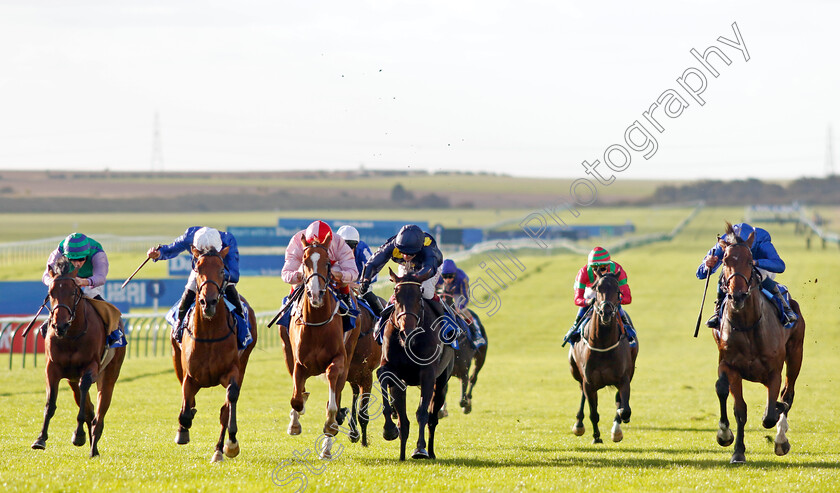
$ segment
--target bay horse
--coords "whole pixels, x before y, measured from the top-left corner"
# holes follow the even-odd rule
[[[745,463],[744,429],[747,419],[747,406],[742,394],[742,380],[758,382],[767,387],[767,400],[762,425],[766,428],[777,427],[774,449],[777,455],[785,455],[791,447],[785,433],[788,429],[787,416],[794,400],[795,384],[802,365],[805,324],[798,303],[792,299],[790,305],[799,317],[791,329],[785,329],[774,306],[761,292],[761,275],[754,265],[751,248],[754,238],[754,232],[744,241],[734,234],[731,224],[727,223],[726,235],[718,242],[724,251],[722,281],[723,289],[728,293],[724,302],[719,333],[713,333],[719,352],[718,377],[716,391],[720,404],[721,415],[717,440],[721,446],[728,446],[735,441],[731,463]],[[729,392],[733,395],[737,434],[734,438],[729,426],[726,405]],[[783,365],[787,371],[784,386],[780,385]],[[781,401],[777,401],[781,390]]]
[[[299,313],[292,315],[288,333],[289,344],[285,346],[287,364],[293,379],[293,392],[291,400],[290,422],[287,431],[289,435],[299,435],[302,430],[299,418],[305,411],[304,407],[308,396],[305,387],[306,379],[324,373],[329,384],[329,396],[323,433],[328,438],[322,442],[324,448],[318,453],[322,459],[330,459],[332,446],[336,433],[339,429],[338,414],[342,391],[346,381],[349,367],[358,340],[359,324],[352,331],[344,332],[342,319],[339,315],[339,304],[331,285],[332,277],[328,252],[332,237],[329,233],[322,243],[308,242],[302,233],[301,240],[304,247],[302,263],[305,293],[299,304]]]
[[[383,396],[383,413],[386,421],[382,435],[387,441],[397,438],[397,428],[392,421],[391,412],[392,404],[398,418],[400,443],[400,460],[405,461],[405,452],[410,426],[406,411],[406,386],[420,386],[421,399],[415,415],[420,428],[416,448],[412,455],[414,459],[435,459],[434,436],[439,419],[438,414],[444,403],[448,381],[452,373],[454,362],[454,351],[450,346],[442,344],[440,331],[443,324],[435,318],[435,311],[422,299],[421,282],[411,271],[400,277],[389,269],[391,281],[395,283],[394,297],[395,307],[383,330],[383,352],[385,363],[376,371]],[[425,431],[427,425],[429,434],[428,451],[426,447]],[[389,399],[389,394],[393,400],[393,405]]]
[[[230,250],[228,246],[217,252],[214,247],[203,253],[192,247],[196,277],[196,303],[194,312],[185,330],[185,336],[180,344],[172,337],[173,359],[176,375],[182,387],[182,404],[178,419],[179,425],[175,440],[177,444],[187,444],[190,440],[189,432],[195,413],[195,396],[200,389],[221,385],[226,388],[226,399],[220,410],[221,432],[210,462],[221,462],[223,458],[222,451],[229,458],[236,457],[241,450],[236,438],[238,430],[236,408],[250,354],[256,345],[258,336],[255,316],[253,310],[248,310],[252,341],[243,351],[238,349],[235,320],[223,297],[227,281],[225,274],[224,259]],[[243,307],[248,303],[242,298]],[[225,442],[226,431],[229,437]]]
[[[54,329],[48,332],[45,343],[46,363],[45,371],[47,387],[43,427],[40,434],[31,447],[35,449],[45,449],[48,436],[48,425],[55,412],[60,379],[67,379],[79,409],[77,417],[77,427],[72,437],[72,443],[77,446],[84,446],[86,439],[84,429],[86,423],[91,442],[90,457],[99,456],[98,445],[104,426],[104,417],[111,403],[113,392],[126,352],[125,346],[109,350],[106,345],[107,329],[102,319],[75,281],[77,271],[69,260],[62,256],[49,272],[52,279],[49,289],[49,297],[51,310],[48,328]],[[95,381],[97,388],[97,406],[95,411],[88,391]]]
[[[349,432],[348,436],[351,442],[356,443],[361,439],[361,446],[368,447],[367,426],[370,418],[369,411],[370,398],[373,390],[373,372],[380,364],[382,349],[374,335],[375,318],[365,308],[360,308],[360,313],[356,320],[356,324],[359,328],[359,338],[355,348],[348,372],[347,381],[351,387],[353,395],[352,405],[350,411]]]
[[[593,427],[593,444],[602,443],[598,426],[599,419],[597,391],[607,386],[613,386],[617,388],[615,399],[617,409],[611,433],[611,439],[615,442],[622,441],[623,435],[620,424],[629,422],[631,415],[630,400],[630,385],[635,369],[635,363],[638,352],[638,343],[631,347],[620,320],[620,294],[618,280],[614,274],[605,274],[598,279],[592,287],[595,294],[591,318],[584,324],[580,341],[570,349],[569,356],[572,375],[580,384],[582,395],[579,409],[572,430],[575,435],[580,436],[586,432],[583,423],[585,401],[589,401],[590,420]]]
[[[478,374],[483,367],[486,360],[489,343],[485,328],[474,311],[467,309],[470,315],[477,323],[482,335],[487,343],[478,349],[473,349],[466,333],[460,332],[457,340],[458,348],[455,352],[455,358],[453,370],[453,376],[458,378],[461,382],[461,396],[459,404],[464,414],[469,414],[472,409],[472,393],[476,383]],[[451,312],[455,311],[453,297],[445,293],[440,293],[441,297],[449,307]],[[452,313],[456,318],[458,313]],[[469,373],[472,365],[472,374]]]

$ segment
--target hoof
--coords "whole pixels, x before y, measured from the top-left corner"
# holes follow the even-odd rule
[[[730,461],[731,464],[742,464],[746,463],[746,459],[744,453],[737,453],[737,452],[732,455],[732,457]]]
[[[471,412],[472,408],[471,403],[466,404],[468,405],[462,407],[463,412],[464,414],[468,414]]]
[[[780,444],[776,443],[774,448],[776,456],[783,456],[787,454],[790,450],[791,446],[788,440]],[[33,447],[34,449],[34,444]]]
[[[730,429],[720,430],[717,434],[717,441],[720,446],[727,447],[734,442],[734,435]]]
[[[99,454],[98,450],[92,450],[89,457],[91,459],[99,457],[100,454]]]
[[[419,448],[414,451],[412,455],[412,459],[430,459],[429,453],[428,453],[426,449]]]
[[[302,426],[298,423],[299,424],[290,424],[287,430],[287,433],[292,436],[296,436],[301,434],[302,430]]]
[[[443,408],[438,411],[438,419],[442,419],[448,417],[448,411],[444,408]]]
[[[360,440],[361,436],[359,432],[355,430],[353,430],[349,433],[348,437],[351,442],[352,443],[356,443]]]
[[[183,445],[189,443],[190,439],[189,432],[189,430],[180,430],[176,433],[175,442],[176,444]]]
[[[224,446],[224,454],[229,458],[233,458],[239,455],[240,451],[240,447],[238,442],[234,442],[227,440]]]
[[[39,438],[31,445],[31,448],[35,450],[44,450],[46,446],[45,440],[43,440]]]
[[[592,444],[602,444],[603,442],[603,441],[599,436],[598,438],[594,438]]]
[[[223,460],[223,455],[221,451],[217,450],[216,450],[211,458],[211,463],[215,463],[222,462]]]
[[[617,443],[622,441],[623,439],[623,433],[620,429],[619,431],[612,433],[611,432],[611,437],[612,441]]]
[[[331,448],[335,440],[335,436],[327,436],[323,443],[323,447],[319,454],[319,458],[323,460],[332,460]]]
[[[190,412],[192,417],[194,418],[197,412],[197,409],[195,408],[191,408]]]
[[[399,435],[399,430],[395,425],[391,428],[387,427],[383,428],[383,438],[387,441],[391,441],[396,439]]]
[[[341,407],[343,408],[340,408],[336,416],[336,420],[339,425],[343,424],[345,419],[349,412],[349,409],[345,407]]]
[[[581,423],[574,423],[571,429],[574,435],[579,436],[583,436],[585,432],[585,428],[583,424]]]
[[[460,407],[465,408],[469,406],[470,405],[467,399],[461,399],[461,400],[459,403]]]
[[[72,444],[78,447],[85,445],[86,441],[86,437],[84,432],[80,433],[74,433],[72,437]]]

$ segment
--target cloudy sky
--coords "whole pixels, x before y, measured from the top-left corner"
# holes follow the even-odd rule
[[[5,0],[0,7],[0,169],[160,170],[153,158],[155,119],[158,115],[163,170],[406,169],[488,171],[522,176],[587,177],[581,162],[599,160],[601,175],[634,178],[791,178],[826,174],[829,127],[833,124],[834,170],[840,172],[840,65],[838,61],[840,4],[833,2],[733,2],[387,1],[319,1],[315,2],[158,0],[141,2]],[[713,45],[732,61],[729,65],[710,53],[713,77],[689,51],[703,53]],[[706,79],[701,106],[677,80],[692,67],[683,83],[696,88]],[[736,22],[745,51],[717,39],[739,41],[732,24]],[[668,93],[671,115],[653,104]],[[637,120],[641,126],[629,136],[636,150],[624,134]],[[613,171],[603,165],[607,150]]]

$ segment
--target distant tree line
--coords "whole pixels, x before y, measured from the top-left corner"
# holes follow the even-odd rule
[[[732,205],[742,205],[759,203],[766,204],[784,204],[796,201],[807,204],[840,204],[840,175],[832,175],[825,178],[800,178],[784,186],[776,183],[766,183],[757,179],[737,180],[731,181],[707,180],[681,185],[665,185],[658,187],[650,198],[642,200],[644,204],[662,204],[704,200],[709,204]]]

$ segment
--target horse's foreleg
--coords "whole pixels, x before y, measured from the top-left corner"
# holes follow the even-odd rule
[[[327,367],[326,376],[329,382],[329,398],[326,411],[326,420],[323,431],[326,436],[335,436],[339,427],[337,421],[339,395],[344,383],[342,375],[344,368],[344,357],[340,355]]]
[[[585,432],[585,427],[583,423],[584,413],[584,406],[586,401],[586,397],[581,388],[581,399],[579,409],[576,415],[576,420],[572,428],[573,433],[577,436],[582,436]]]
[[[436,428],[439,420],[438,416],[438,412],[443,406],[445,402],[445,397],[448,385],[447,380],[447,376],[444,371],[437,379],[435,383],[434,394],[432,405],[432,409],[429,415],[429,420],[428,425],[429,429],[428,452],[428,457],[432,459],[437,459],[434,450],[434,440]]]
[[[359,400],[359,396],[360,390],[359,386],[354,383],[351,383],[352,396],[352,403],[350,409],[350,418],[348,423],[349,431],[348,437],[351,442],[354,443],[358,442],[360,438],[360,433],[358,427],[358,419],[361,416],[357,413],[361,410]]]
[[[93,441],[92,431],[93,409],[93,405],[90,398],[90,389],[95,379],[95,374],[96,368],[92,367],[96,362],[85,369],[79,382],[78,387],[78,393],[74,387],[74,394],[77,395],[77,403],[79,406],[79,412],[77,416],[77,427],[72,437],[72,443],[77,446],[83,446],[86,442],[84,424],[88,424],[88,430],[91,435],[91,441]]]
[[[725,447],[731,445],[734,440],[734,436],[730,428],[730,423],[728,418],[727,405],[727,401],[730,387],[728,377],[724,372],[720,371],[719,377],[715,385],[716,393],[718,397],[720,406],[720,411],[719,430],[717,433],[717,440],[720,445]]]
[[[185,375],[182,384],[182,406],[178,418],[179,426],[175,441],[178,444],[186,444],[190,442],[189,430],[191,427],[194,415],[194,398],[199,388],[188,375]]]
[[[426,447],[427,446],[425,438],[426,427],[429,421],[429,416],[430,406],[435,393],[435,378],[431,371],[424,370],[420,380],[421,398],[415,416],[419,427],[417,444],[414,452],[411,458],[418,459],[425,459],[430,457]],[[445,393],[443,398],[445,399]]]
[[[593,444],[597,444],[604,443],[600,437],[600,431],[598,426],[599,420],[599,415],[597,409],[597,405],[598,401],[597,396],[597,390],[593,388],[591,384],[584,382],[583,385],[583,391],[589,404],[590,420],[593,427]]]
[[[117,381],[125,355],[125,347],[115,349],[115,353],[112,359],[101,374],[97,383],[98,394],[96,410],[96,414],[93,420],[93,425],[90,456],[94,457],[99,455],[98,448],[98,443],[102,435],[104,427],[104,418],[110,406],[116,381]]]
[[[739,375],[734,375],[730,380],[730,391],[733,397],[734,403],[734,411],[737,427],[734,450],[730,463],[742,463],[746,462],[745,455],[745,450],[744,435],[745,425],[747,421],[747,405],[743,397],[742,390],[742,380]]]
[[[54,414],[56,409],[56,401],[58,393],[58,386],[60,379],[60,370],[52,362],[48,360],[46,366],[45,375],[46,373],[46,403],[44,413],[44,419],[42,429],[37,439],[31,446],[32,449],[41,450],[45,449],[46,441],[48,438],[48,429],[50,421]]]
[[[410,429],[410,422],[407,416],[406,407],[406,393],[405,389],[395,386],[390,386],[389,392],[393,400],[393,407],[397,414],[400,442],[400,461],[405,461],[405,451]]]
[[[767,400],[764,414],[762,422],[762,426],[767,429],[774,427],[778,420],[779,411],[777,408],[777,398],[778,400],[781,384],[781,373],[774,373],[766,386],[767,388]]]
[[[305,382],[307,377],[306,370],[302,365],[296,363],[292,374],[293,378],[293,394],[290,403],[292,409],[290,412],[290,422],[286,432],[293,436],[298,435],[303,431],[299,419],[300,415],[303,414],[305,402]]]
[[[238,371],[230,377],[227,389],[226,401],[225,406],[228,410],[228,414],[226,423],[223,419],[222,413],[220,413],[220,419],[222,426],[222,437],[224,434],[225,425],[227,425],[228,437],[223,449],[225,455],[230,458],[236,457],[239,453],[240,449],[236,436],[238,431],[237,419],[236,418],[237,414],[236,410],[241,387],[240,386]],[[222,447],[217,447],[217,451]]]
[[[383,437],[387,442],[396,439],[399,435],[399,430],[393,421],[392,415],[394,410],[392,406],[392,398],[393,392],[389,390],[389,383],[392,374],[383,366],[377,370],[377,376],[380,386],[383,402],[382,411],[385,421],[383,428]]]

